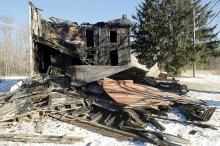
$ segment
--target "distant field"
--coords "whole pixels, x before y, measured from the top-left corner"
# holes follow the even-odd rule
[[[196,74],[209,74],[216,75],[220,75],[220,69],[216,69],[218,70],[196,70]],[[182,71],[182,76],[184,76],[191,77],[192,75],[192,70],[187,70],[183,72]]]

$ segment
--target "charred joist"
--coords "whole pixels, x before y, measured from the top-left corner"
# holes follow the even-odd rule
[[[103,114],[101,111],[95,114],[95,115],[91,117],[91,121],[95,122],[100,120],[102,118]]]
[[[146,123],[143,122],[138,114],[134,111],[130,109],[126,109],[125,112],[129,113],[130,116],[139,124],[144,127],[146,127]]]
[[[175,80],[176,79],[168,80],[169,79],[163,80],[158,80],[152,77],[150,77],[144,76],[140,81],[139,79],[139,83],[146,85],[149,85],[155,87],[164,91],[167,91],[176,93],[180,95],[186,95],[189,91],[187,86],[186,85],[182,85]]]
[[[112,116],[112,117],[107,120],[106,120],[105,124],[107,125],[105,126],[112,126],[115,120],[116,120],[116,116]]]
[[[88,121],[84,119],[79,118],[73,119],[69,119],[68,116],[65,116],[60,118],[60,116],[57,116],[53,114],[54,115],[49,115],[52,117],[56,118],[56,117],[60,120],[70,123],[74,125],[80,126],[80,127],[89,129],[92,131],[93,131],[97,132],[98,129],[98,132],[98,133],[112,137],[123,140],[139,140],[148,142],[154,144],[158,144],[163,142],[161,141],[163,140],[158,140],[155,138],[147,134],[143,134],[142,132],[137,132],[139,131],[134,132],[122,131],[123,130],[113,128],[106,125],[102,125],[102,124],[91,121]],[[166,142],[164,142],[162,143],[166,144]],[[112,135],[109,135],[110,134]]]
[[[165,129],[165,127],[161,125],[158,121],[153,118],[149,118],[148,121],[151,123],[157,128],[161,131],[164,131]]]
[[[203,128],[209,128],[215,130],[219,130],[216,128],[217,126],[207,124],[195,122],[185,121],[181,121],[176,119],[168,118],[168,117],[154,116],[152,115],[153,118],[165,120],[170,121],[176,122],[182,124],[186,124],[195,126]]]
[[[60,52],[61,53],[62,53],[66,55],[73,56],[71,57],[76,57],[77,55],[77,53],[73,51],[75,49],[70,49],[69,47],[69,49],[62,46],[58,44],[53,43],[53,41],[50,41],[44,38],[34,35],[33,36],[33,40],[39,43],[41,43],[47,46]]]
[[[114,129],[97,123],[95,123],[88,121],[80,119],[75,120],[71,120],[65,117],[60,118],[60,115],[52,114],[54,115],[48,115],[54,118],[62,121],[65,122],[88,129],[95,132],[111,137],[112,137],[122,140],[143,140],[137,136],[134,135],[126,132]]]
[[[216,108],[214,107],[209,107],[200,105],[196,105],[188,104],[186,105],[182,105],[179,107],[188,120],[193,121],[195,120],[200,121],[208,121],[210,119],[214,112]]]
[[[14,134],[1,134],[0,137],[0,141],[6,141],[21,142],[44,143],[53,143],[68,144],[72,144],[76,142],[81,142],[85,139],[81,137],[65,136],[59,136],[43,135],[36,135]]]
[[[69,114],[74,118],[80,116],[85,116],[89,113],[91,109],[87,107],[80,107],[82,108],[76,109],[76,110],[71,112],[71,110]],[[65,113],[66,113],[66,112],[65,111]]]

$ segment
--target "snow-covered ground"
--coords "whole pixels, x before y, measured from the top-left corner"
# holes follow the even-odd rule
[[[0,93],[3,92],[9,92],[12,86],[19,82],[24,80],[28,78],[27,77],[21,76],[11,76],[9,77],[0,77]]]
[[[84,138],[84,142],[79,142],[70,145],[83,146],[109,146],[107,145],[116,146],[123,146],[127,145],[132,146],[140,146],[145,145],[149,146],[150,144],[145,143],[136,141],[135,142],[123,141],[119,141],[113,138],[106,137],[72,125],[48,118],[43,119],[44,125],[42,134],[47,135],[62,135],[82,137]],[[210,106],[214,106],[217,108],[215,112],[211,118],[206,124],[210,124],[215,125],[220,127],[220,75],[204,74],[198,74],[196,78],[192,78],[188,76],[181,77],[177,78],[183,83],[189,85],[190,91],[188,95],[192,98],[200,99],[206,102]],[[220,130],[215,130],[200,128],[194,126],[184,125],[172,122],[166,121],[160,121],[166,128],[165,133],[168,133],[180,136],[191,141],[191,146],[216,146],[220,145]],[[10,128],[6,128],[0,129],[0,134],[16,133],[27,134],[37,134],[34,129],[35,125],[34,122],[20,122],[15,124]],[[54,145],[59,146],[64,146],[64,144],[43,144],[31,143],[9,142],[1,142],[0,140],[0,144],[5,146],[9,145],[18,146],[37,146],[41,145],[50,146]],[[0,92],[9,91],[11,86],[15,83],[19,81],[19,79],[6,79],[0,83]],[[174,109],[168,116],[177,119],[185,120],[184,116],[177,110],[179,109]],[[194,134],[190,134],[193,129],[197,132]]]

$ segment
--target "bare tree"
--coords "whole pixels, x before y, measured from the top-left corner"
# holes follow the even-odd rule
[[[9,75],[27,75],[29,71],[29,31],[28,26],[23,25],[19,26],[17,26],[13,25],[13,20],[7,17],[0,17],[0,68],[0,74],[8,76]]]
[[[12,44],[12,34],[13,28],[10,24],[12,23],[12,20],[10,18],[6,17],[1,17],[0,20],[3,24],[1,25],[2,39],[1,57],[1,58],[3,62],[3,70],[6,76],[7,74],[8,76],[9,68],[9,50],[11,50]]]
[[[18,52],[16,53],[17,55],[17,63],[20,63],[16,65],[16,72],[20,74],[25,74],[26,76],[29,72],[29,30],[27,26],[23,25],[24,26],[19,26],[17,30],[15,41],[15,45],[14,50],[15,48],[14,52]]]

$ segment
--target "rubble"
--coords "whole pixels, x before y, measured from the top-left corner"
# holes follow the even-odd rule
[[[188,124],[205,128],[215,129],[215,127],[211,125],[207,125],[203,123],[195,123],[192,121],[208,121],[216,108],[206,106],[203,102],[189,99],[188,97],[178,95],[174,93],[166,92],[156,88],[146,85],[134,83],[134,80],[117,80],[116,78],[122,77],[126,78],[131,76],[132,72],[137,74],[136,68],[129,67],[126,69],[117,70],[113,74],[112,72],[104,74],[101,78],[94,78],[94,80],[90,80],[90,78],[81,84],[75,84],[75,80],[70,72],[74,67],[73,65],[70,70],[66,71],[53,67],[49,67],[46,75],[33,78],[32,82],[23,84],[21,88],[16,92],[3,95],[0,98],[1,105],[0,108],[0,125],[5,126],[9,126],[12,121],[30,120],[37,121],[43,117],[49,116],[55,119],[81,127],[101,134],[107,136],[116,138],[120,140],[139,140],[148,142],[157,145],[169,145],[174,144],[181,145],[191,143],[187,140],[174,135],[170,135],[162,132],[165,130],[163,123],[156,120],[160,118],[178,122],[173,119],[166,118],[168,112],[175,107],[179,107],[189,121]],[[148,124],[151,124],[160,131],[147,130]],[[101,69],[93,67],[93,72],[96,73]],[[123,75],[127,72],[128,77]]]

